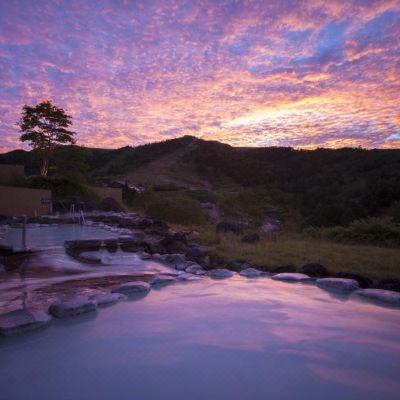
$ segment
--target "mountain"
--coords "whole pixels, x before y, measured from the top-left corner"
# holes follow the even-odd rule
[[[352,221],[373,216],[392,215],[398,217],[400,206],[400,150],[369,150],[357,148],[301,150],[283,147],[250,148],[234,147],[214,141],[207,141],[190,136],[184,136],[180,138],[134,147],[126,147],[114,150],[86,148],[90,178],[118,178],[136,183],[140,182],[160,188],[204,192],[196,195],[204,199],[217,198],[228,214],[247,207],[251,215],[277,214],[281,216],[296,215],[303,224],[318,226],[346,225]],[[17,150],[0,156],[0,163],[11,163],[24,164],[29,172],[36,166],[30,152]]]

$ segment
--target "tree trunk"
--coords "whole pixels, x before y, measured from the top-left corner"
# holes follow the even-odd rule
[[[41,176],[46,177],[48,173],[49,163],[49,159],[43,157],[42,164],[40,171]]]

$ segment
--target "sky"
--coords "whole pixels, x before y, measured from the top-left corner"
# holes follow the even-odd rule
[[[73,129],[80,145],[113,148],[169,139],[187,134],[240,146],[291,146],[300,148],[360,146],[370,148],[400,148],[400,0],[302,0],[221,0],[217,1],[205,0],[0,0],[0,152],[23,147],[19,141],[18,122],[23,104],[33,105],[47,98],[73,116]]]

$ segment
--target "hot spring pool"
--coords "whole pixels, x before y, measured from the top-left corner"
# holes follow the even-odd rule
[[[400,310],[377,305],[357,297],[335,295],[308,284],[292,284],[274,281],[268,278],[248,279],[236,276],[226,280],[201,279],[193,282],[179,282],[153,290],[144,298],[122,302],[114,306],[99,310],[96,314],[55,321],[46,329],[0,340],[0,398],[6,400],[138,399],[149,400],[225,399],[229,400],[340,399],[400,399]]]
[[[118,234],[96,227],[74,224],[69,224],[67,225],[54,225],[48,226],[28,225],[26,237],[28,248],[36,248],[58,246],[62,246],[66,240],[72,240],[97,239],[99,240],[118,237]],[[3,244],[11,246],[15,249],[21,249],[22,245],[22,228],[11,228],[5,233],[3,238],[0,238],[0,244]]]

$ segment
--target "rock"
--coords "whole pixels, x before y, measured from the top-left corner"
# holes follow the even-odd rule
[[[237,259],[239,260],[233,260],[227,263],[226,268],[227,266],[227,269],[238,272],[245,269],[250,267],[250,264],[249,264],[243,260]]]
[[[291,282],[304,282],[312,280],[313,279],[309,276],[305,274],[299,273],[279,273],[272,276],[271,279],[276,280]]]
[[[99,210],[109,212],[111,211],[115,212],[119,212],[123,211],[121,206],[114,198],[108,197],[106,198],[105,198],[99,203],[98,208]]]
[[[126,295],[130,295],[138,293],[146,293],[150,291],[150,286],[147,282],[139,281],[132,281],[134,282],[130,282],[119,285],[115,287],[110,291],[113,293],[118,293]]]
[[[144,251],[140,252],[139,255],[140,259],[144,260],[148,260],[153,258],[152,255]]]
[[[128,299],[127,298],[124,294],[118,293],[99,293],[101,294],[96,294],[89,297],[90,301],[91,300],[97,301],[96,302],[99,307],[101,306],[105,306],[114,304],[122,300]]]
[[[92,251],[94,252],[83,252],[76,255],[75,258],[76,258],[83,262],[91,264],[101,264],[102,262],[100,254],[96,251]]]
[[[6,336],[12,335],[40,328],[50,323],[51,319],[52,319],[50,315],[43,311],[32,311],[24,309],[20,309],[4,314],[0,315],[0,334]]]
[[[230,232],[239,235],[243,233],[244,227],[240,222],[230,221],[222,221],[216,225],[216,233],[220,233],[221,232],[225,233]]]
[[[391,279],[385,279],[378,282],[376,286],[380,289],[395,291],[400,292],[400,279],[393,278]]]
[[[105,248],[110,252],[116,252],[118,249],[118,240],[114,239],[108,239],[104,241]],[[127,238],[122,237],[121,240],[127,240]]]
[[[277,273],[275,274],[284,273],[294,273],[296,272],[296,268],[293,266],[289,265],[287,266],[283,266],[277,267],[271,270],[272,273]]]
[[[200,237],[200,233],[197,231],[193,230],[188,232],[187,231],[186,237],[190,240],[195,240],[199,238]]]
[[[178,253],[174,254],[166,254],[164,257],[166,261],[172,264],[177,263],[177,262],[181,263],[186,261],[186,259],[185,255]]]
[[[396,305],[400,306],[400,293],[398,292],[388,290],[378,289],[372,289],[368,288],[370,289],[361,289],[356,291],[355,294],[368,298],[380,301],[389,304]]]
[[[208,271],[208,275],[213,278],[223,279],[232,277],[234,274],[235,273],[227,269],[218,268],[220,269],[215,269]]]
[[[267,233],[269,233],[280,228],[281,224],[281,221],[278,220],[267,216],[264,220],[260,228],[261,231]]]
[[[193,247],[188,247],[185,253],[186,259],[193,261],[197,261],[199,259],[203,258],[203,257],[208,255],[210,248],[207,246],[191,246]]]
[[[151,255],[153,260],[161,262],[164,262],[165,260],[165,255],[162,255],[158,253],[155,253]]]
[[[185,271],[188,273],[196,275],[203,275],[207,272],[200,266],[201,265],[195,264],[188,267],[187,267]]]
[[[334,275],[334,277],[341,278],[351,279],[356,280],[361,288],[368,288],[372,286],[373,285],[373,281],[361,275],[357,274],[343,272],[339,272]]]
[[[172,266],[178,270],[185,270],[185,269],[187,266],[186,258],[185,255],[181,254],[167,254],[165,258],[166,262],[167,262],[172,265]]]
[[[187,248],[187,240],[184,234],[176,233],[174,234],[165,236],[159,243],[159,245],[165,249],[167,253],[185,253],[185,252]]]
[[[355,290],[359,289],[359,285],[357,281],[353,279],[339,278],[333,278],[329,277],[331,278],[325,278],[317,279],[316,283],[319,287],[336,291],[345,292],[351,292]]]
[[[103,241],[99,240],[92,240],[88,239],[90,240],[73,240],[65,241],[64,243],[64,247],[68,250],[100,250]]]
[[[157,274],[153,276],[149,279],[150,286],[151,285],[160,285],[174,282],[176,279],[175,277],[168,275],[161,274]]]
[[[329,272],[325,267],[318,263],[310,263],[302,266],[300,270],[301,273],[303,273],[312,277],[316,277],[321,278],[329,276]]]
[[[148,242],[141,240],[129,239],[125,239],[120,241],[120,249],[126,252],[135,252],[133,253],[140,252],[145,252],[150,253],[152,252],[150,244]]]
[[[239,274],[242,276],[250,278],[261,277],[259,276],[263,275],[263,272],[257,269],[253,268],[249,267],[251,268],[246,268],[240,271]]]
[[[178,275],[177,278],[178,280],[189,281],[201,279],[200,276],[191,274],[191,273],[184,272],[184,273]]]
[[[210,265],[209,264],[209,254],[210,248],[207,246],[194,246],[187,248],[185,252],[186,259],[197,263],[198,264],[206,266]]]
[[[188,262],[187,262],[179,264],[174,265],[174,268],[178,270],[179,271],[184,271],[190,266],[196,264],[191,261],[190,261]]]
[[[209,202],[203,202],[202,201],[201,206],[205,214],[214,222],[218,222],[220,218],[220,213],[218,207],[215,203]]]
[[[242,237],[241,242],[250,244],[254,244],[260,241],[260,237],[259,234],[255,233],[253,234],[246,235]]]
[[[93,300],[89,300],[88,298],[79,296],[75,298],[68,302],[60,303],[55,303],[49,306],[49,313],[54,316],[58,318],[62,318],[79,315],[79,314],[96,311],[97,307],[97,303]]]

